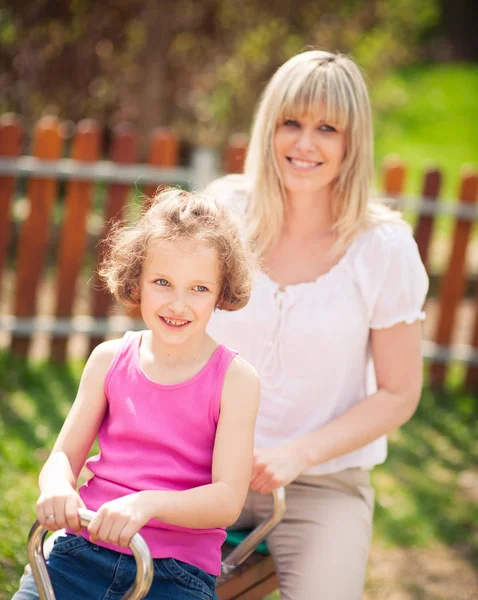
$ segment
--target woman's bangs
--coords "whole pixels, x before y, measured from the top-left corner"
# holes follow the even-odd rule
[[[320,114],[326,123],[334,126],[340,130],[347,130],[349,123],[349,116],[348,103],[334,75],[329,69],[317,68],[300,81],[295,81],[286,87],[281,100],[278,115],[278,125],[286,120],[303,117],[314,119]]]

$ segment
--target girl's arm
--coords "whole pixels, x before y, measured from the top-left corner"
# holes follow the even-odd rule
[[[421,326],[419,321],[412,324],[401,323],[386,329],[371,330],[371,347],[375,370],[378,390],[332,421],[291,443],[277,448],[257,450],[251,480],[251,489],[264,493],[269,493],[280,486],[287,485],[303,472],[314,466],[356,450],[399,427],[409,420],[417,409],[422,387]]]
[[[98,510],[97,516],[88,527],[91,541],[102,539],[121,546],[127,546],[132,536],[153,517],[165,523],[190,528],[210,528],[223,527],[233,524],[240,515],[248,490],[253,458],[253,437],[260,392],[258,375],[252,367],[237,355],[227,370],[222,394],[220,414],[214,446],[212,473],[212,483],[185,491],[143,491],[109,502]]]
[[[93,351],[86,364],[80,382],[76,398],[62,428],[51,453],[41,471],[39,478],[40,496],[37,502],[37,517],[41,524],[51,530],[69,527],[76,531],[80,529],[77,507],[84,506],[76,490],[77,480],[104,416],[106,405],[104,390],[104,381],[119,340],[113,340],[100,345]]]

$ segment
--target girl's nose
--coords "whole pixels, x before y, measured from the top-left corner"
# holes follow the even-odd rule
[[[185,312],[186,308],[186,304],[185,300],[183,296],[178,294],[173,297],[168,304],[169,309],[176,314],[181,314]]]

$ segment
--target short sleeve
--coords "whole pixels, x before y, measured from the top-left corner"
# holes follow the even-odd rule
[[[246,210],[248,194],[248,187],[244,175],[234,175],[230,174],[214,180],[207,185],[204,192],[211,195],[222,205],[238,217],[243,218]]]
[[[381,329],[390,327],[401,322],[410,323],[425,319],[423,308],[429,284],[427,273],[420,257],[417,245],[408,227],[399,223],[387,223],[375,227],[373,232],[368,238],[364,236],[359,259],[358,272],[362,274],[362,293],[367,307],[370,329]]]

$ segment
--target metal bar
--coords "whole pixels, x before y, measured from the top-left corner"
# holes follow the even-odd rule
[[[424,215],[445,215],[458,217],[466,221],[478,221],[478,207],[473,205],[449,199],[438,199],[434,200],[424,197],[409,196],[407,195],[384,197],[377,194],[374,199],[380,201],[388,206],[395,207],[404,210],[411,210]]]
[[[19,176],[26,175],[43,178],[67,179],[124,183],[139,184],[155,184],[166,183],[175,184],[188,182],[193,184],[196,180],[196,175],[193,169],[188,167],[163,168],[140,164],[127,165],[119,164],[109,161],[97,161],[88,165],[72,159],[48,160],[40,160],[34,157],[23,156],[16,159],[4,158],[0,159],[0,175],[12,175]]]
[[[36,520],[29,533],[27,547],[29,561],[37,588],[40,600],[55,600],[55,596],[47,568],[46,562],[43,553],[43,544],[47,531]],[[154,570],[152,558],[148,547],[141,535],[137,533],[133,537],[130,544],[130,548],[135,558],[137,567],[136,578],[131,587],[124,596],[122,600],[140,600],[146,596],[152,584]],[[81,526],[86,528],[95,515],[93,511],[79,508]]]
[[[113,333],[121,334],[129,330],[142,330],[145,326],[142,320],[124,316],[118,316],[107,318],[97,318],[89,316],[77,316],[69,318],[56,318],[53,316],[39,316],[30,318],[24,317],[17,317],[10,315],[0,316],[0,330],[22,335],[26,335],[34,333],[46,333],[51,334],[55,337],[63,337],[78,333],[89,335],[93,334],[98,335],[105,335]]]
[[[282,519],[286,509],[285,492],[285,488],[279,488],[273,492],[273,511],[271,517],[267,520],[259,524],[226,558],[221,565],[221,570],[223,574],[228,574],[247,559],[254,551],[255,549],[277,525]]]
[[[211,150],[204,148],[199,148],[194,151],[192,158],[192,166],[171,168],[155,167],[144,164],[125,165],[103,160],[86,165],[73,159],[41,160],[31,156],[24,156],[16,158],[0,158],[0,176],[21,176],[27,175],[36,177],[111,182],[141,185],[168,183],[172,184],[185,183],[202,186],[221,174],[217,166],[217,158]],[[452,199],[440,199],[436,201],[423,197],[408,195],[391,196],[385,197],[375,192],[375,199],[402,209],[409,209],[427,215],[435,214],[457,216],[464,220],[478,221],[478,207],[458,202]]]
[[[449,346],[440,345],[435,342],[429,341],[422,341],[422,354],[424,358],[432,360],[439,363],[448,363],[454,361],[467,363],[469,365],[478,365],[478,350],[472,346],[467,344],[456,344]]]
[[[0,331],[23,335],[38,333],[45,333],[54,336],[68,336],[73,334],[96,335],[121,334],[128,330],[139,331],[144,329],[144,321],[124,316],[118,316],[106,318],[96,318],[89,316],[79,316],[68,318],[57,319],[51,316],[39,316],[32,318],[21,318],[9,315],[2,315],[0,319]],[[456,344],[449,346],[439,345],[432,341],[422,341],[422,354],[424,358],[444,363],[455,361],[478,365],[478,350],[467,344]]]

